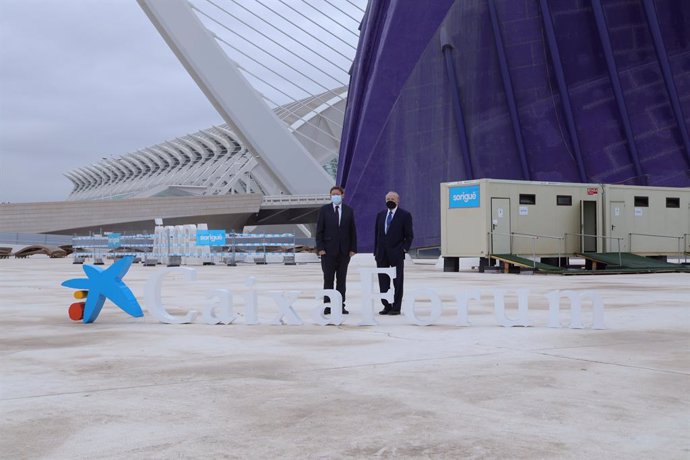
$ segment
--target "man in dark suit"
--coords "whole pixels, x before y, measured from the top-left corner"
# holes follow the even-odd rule
[[[335,186],[330,189],[331,203],[322,207],[319,212],[316,233],[316,245],[317,251],[321,258],[321,263],[324,276],[324,289],[333,289],[334,277],[336,281],[336,289],[342,296],[342,314],[349,314],[345,307],[346,291],[346,280],[348,265],[352,256],[357,252],[357,241],[354,212],[352,208],[342,203],[344,191],[341,187]],[[330,307],[325,307],[324,314],[330,314]],[[324,302],[330,304],[330,300],[326,295]]]
[[[390,190],[385,197],[387,210],[381,212],[377,215],[375,228],[374,255],[378,267],[396,267],[396,277],[394,281],[394,301],[392,305],[386,300],[381,299],[385,308],[378,314],[385,315],[400,315],[403,292],[404,258],[411,246],[413,239],[412,215],[407,211],[398,207],[400,199],[396,192]],[[390,287],[390,278],[386,275],[379,275],[380,292],[385,293]]]

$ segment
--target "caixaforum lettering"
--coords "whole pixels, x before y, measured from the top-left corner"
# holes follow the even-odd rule
[[[402,308],[405,320],[414,325],[426,326],[438,323],[444,308],[456,309],[455,326],[470,326],[468,306],[471,301],[479,302],[487,294],[493,297],[494,311],[497,324],[504,327],[533,326],[529,316],[529,289],[518,289],[511,291],[503,289],[468,289],[453,293],[454,303],[444,305],[437,291],[427,288],[406,291]],[[182,315],[171,315],[162,303],[162,289],[164,277],[173,273],[181,273],[190,281],[195,281],[197,270],[187,267],[172,267],[157,271],[146,283],[144,300],[150,314],[162,323],[173,324],[193,323],[201,314],[201,322],[208,324],[237,324],[254,325],[259,324],[256,278],[249,277],[241,294],[244,298],[243,321],[238,321],[240,315],[235,311],[234,292],[229,289],[212,289],[207,294],[204,305],[199,309],[191,309]],[[605,329],[603,301],[595,291],[550,291],[545,296],[549,306],[549,318],[548,327],[561,328],[560,307],[563,300],[568,299],[570,307],[570,328],[580,329],[585,327],[582,317],[582,305],[588,301],[592,309],[591,329]],[[361,302],[359,312],[359,326],[373,326],[378,324],[374,313],[380,309],[380,299],[393,300],[393,290],[380,294],[376,280],[380,273],[395,279],[395,267],[387,268],[360,268]],[[321,289],[314,292],[315,304],[311,311],[311,319],[315,325],[340,325],[345,321],[341,312],[342,298],[338,291]],[[303,291],[267,291],[273,302],[272,308],[275,315],[267,324],[301,325],[305,324],[293,306]],[[509,292],[517,296],[517,317],[511,318],[506,311],[506,297]],[[429,315],[421,317],[417,314],[417,304],[422,298],[430,302],[431,310]],[[331,314],[327,316],[323,314],[323,295],[331,299]]]

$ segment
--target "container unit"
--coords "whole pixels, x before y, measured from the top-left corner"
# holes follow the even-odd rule
[[[452,260],[461,257],[477,257],[486,258],[492,255],[510,254],[536,258],[566,257],[583,252],[630,252],[641,255],[667,256],[690,252],[690,188],[678,188],[591,184],[536,182],[481,179],[477,180],[444,183],[440,184],[441,202],[441,251],[444,258]]]
[[[604,196],[603,218],[605,223],[604,231],[609,237],[606,242],[606,251],[615,252],[619,243],[623,252],[629,252],[641,255],[672,255],[680,253],[690,252],[690,188],[651,187],[619,185],[604,185]]]
[[[441,227],[442,255],[446,257],[487,257],[492,254],[517,254],[527,257],[557,257],[584,251],[602,251],[602,222],[599,216],[602,203],[602,186],[598,184],[581,184],[482,179],[478,180],[441,183]]]

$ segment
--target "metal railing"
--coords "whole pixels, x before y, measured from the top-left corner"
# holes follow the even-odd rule
[[[623,240],[623,237],[617,237],[591,234],[577,233],[568,232],[564,233],[564,238],[567,238],[568,235],[590,237],[608,239],[615,240],[617,241],[618,251],[619,266],[623,265],[622,264],[621,244],[621,240]],[[584,253],[584,247],[583,250]]]
[[[561,255],[565,255],[567,251],[567,244],[568,236],[586,237],[600,239],[615,240],[617,244],[617,249],[619,266],[622,266],[622,241],[625,237],[619,237],[591,234],[567,232],[561,237],[549,235],[514,232],[510,233],[489,231],[487,234],[489,251],[487,257],[491,258],[494,253],[494,235],[510,237],[510,250],[512,253],[514,246],[514,238],[527,238],[532,240],[532,256],[533,267],[536,267],[536,248],[538,239],[551,239],[560,241],[558,253],[558,266],[561,267]],[[688,241],[690,238],[690,233],[686,233],[681,236],[674,236],[654,234],[634,233],[628,234],[630,252],[632,252],[632,237],[637,236],[676,239],[677,243],[677,250],[678,260],[687,263],[689,250],[688,245]],[[521,255],[516,252],[515,255]]]
[[[635,236],[652,237],[656,238],[677,239],[677,249],[678,261],[680,261],[682,257],[686,262],[687,260],[686,256],[684,259],[683,255],[684,250],[680,247],[686,248],[687,233],[682,236],[674,236],[655,234],[633,233],[629,233],[629,242],[630,252],[633,252],[632,237]]]
[[[262,197],[261,207],[264,208],[280,207],[302,205],[322,205],[330,203],[330,195],[324,194],[320,195],[267,195]]]
[[[491,231],[487,232],[489,244],[489,252],[488,257],[494,254],[493,245],[493,235],[501,235],[510,237],[510,245],[511,249],[514,247],[513,242],[513,238],[528,238],[532,239],[532,255],[533,267],[536,267],[536,244],[538,239],[549,239],[558,240],[562,243],[559,245],[558,256],[558,266],[561,267],[561,256],[567,253],[567,239],[568,235],[601,238],[617,240],[619,265],[622,265],[621,243],[622,237],[617,237],[567,232],[561,237],[557,236],[537,234],[514,232],[509,233],[493,232]]]
[[[255,252],[249,253],[254,256],[256,264],[267,264],[267,247],[279,247],[284,249],[285,252],[278,253],[284,257],[284,263],[287,265],[294,265],[296,258],[296,240],[295,235],[290,233],[278,234],[257,234],[235,233],[226,233],[226,243],[228,244],[227,265],[232,266],[236,266],[237,258],[238,248],[262,248],[262,252]]]
[[[283,257],[285,265],[294,265],[296,258],[296,239],[294,233],[272,234],[261,234],[239,233],[226,233],[222,244],[215,246],[197,246],[190,241],[172,242],[168,236],[163,245],[157,244],[155,234],[120,235],[116,246],[104,235],[99,235],[72,237],[72,244],[75,250],[73,254],[75,261],[82,261],[89,258],[100,263],[107,257],[135,256],[158,261],[172,257],[180,258],[210,259],[224,261],[227,265],[234,266],[239,258],[253,257],[256,264],[266,264],[268,255]],[[272,252],[269,248],[281,248],[282,251]],[[210,250],[205,253],[198,250],[204,247]]]
[[[548,235],[535,234],[515,232],[506,233],[489,231],[488,233],[489,245],[489,258],[493,253],[493,235],[501,235],[510,237],[510,245],[511,251],[514,246],[513,241],[514,237],[532,239],[532,256],[533,268],[536,268],[536,244],[538,239],[551,239],[560,241],[558,252],[558,266],[561,267],[561,255],[565,253],[564,237],[560,237]],[[515,255],[519,255],[517,252]]]
[[[117,240],[111,240],[110,236],[105,234],[99,234],[84,236],[75,236],[71,237],[71,243],[74,250],[72,256],[74,259],[75,263],[82,263],[87,259],[92,259],[96,265],[100,265],[104,263],[104,259],[111,257],[125,256],[144,257],[150,256],[153,251],[153,241],[154,235],[150,234],[119,234]]]

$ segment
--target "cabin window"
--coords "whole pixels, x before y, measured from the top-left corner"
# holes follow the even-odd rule
[[[568,195],[557,195],[557,206],[572,206],[572,196]]]
[[[680,208],[680,199],[677,197],[666,197],[666,207],[669,208]]]
[[[524,205],[535,205],[536,203],[536,195],[534,194],[520,194],[519,197],[519,204]]]
[[[635,196],[634,199],[634,206],[637,207],[649,207],[649,198],[646,196]]]

